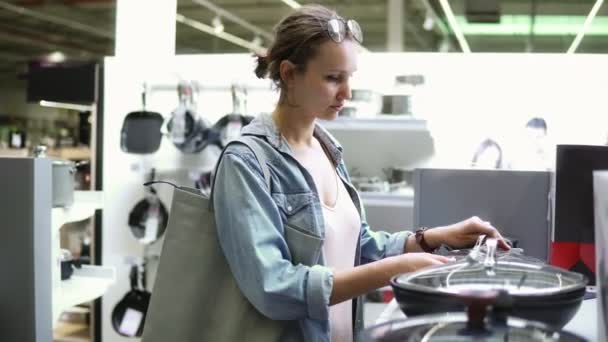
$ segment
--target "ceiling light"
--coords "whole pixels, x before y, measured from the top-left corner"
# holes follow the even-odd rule
[[[447,0],[440,0],[441,6],[445,14],[452,29],[461,48],[464,53],[470,53],[471,51],[465,38],[461,31],[452,11],[451,7]]]
[[[66,59],[66,55],[58,50],[47,55],[46,58],[47,61],[53,63],[60,63],[65,61]]]
[[[301,7],[301,5],[294,0],[280,0],[284,3],[294,9],[297,9]]]
[[[432,17],[428,14],[427,14],[423,23],[423,28],[427,31],[429,31],[433,29],[434,25],[434,21]]]
[[[176,15],[176,20],[181,23],[189,26],[202,32],[210,34],[230,42],[234,44],[245,48],[262,55],[266,55],[266,48],[254,46],[250,41],[241,38],[226,32],[216,32],[214,27],[186,17],[178,13]]]
[[[585,21],[583,25],[575,38],[567,52],[569,54],[574,53],[578,47],[588,29],[596,15],[602,4],[604,0],[596,0],[596,1]]]
[[[213,18],[212,23],[213,28],[216,33],[220,33],[224,31],[224,26],[219,16],[217,16]]]

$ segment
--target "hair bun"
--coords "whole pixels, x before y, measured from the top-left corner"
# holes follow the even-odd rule
[[[255,69],[255,75],[259,78],[264,78],[267,76],[268,72],[268,58],[265,56],[260,55],[256,54],[255,56],[257,60],[257,65]]]

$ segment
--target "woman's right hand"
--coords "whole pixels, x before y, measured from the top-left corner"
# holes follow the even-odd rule
[[[449,258],[444,256],[427,253],[416,252],[414,253],[407,253],[395,256],[394,255],[395,268],[396,274],[407,273],[415,271],[430,266],[441,265],[454,260],[453,258]]]

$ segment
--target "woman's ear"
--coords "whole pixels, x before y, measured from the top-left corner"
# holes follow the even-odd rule
[[[296,71],[296,65],[290,61],[288,60],[282,60],[279,66],[280,77],[284,84],[289,88],[291,85],[295,75]]]

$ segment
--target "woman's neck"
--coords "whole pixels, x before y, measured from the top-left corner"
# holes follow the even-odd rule
[[[298,109],[290,108],[284,105],[279,105],[272,114],[275,125],[276,124],[280,134],[285,138],[291,147],[296,149],[306,147],[311,147],[313,144],[313,135],[315,124],[315,120],[314,116],[308,115],[301,112]]]

